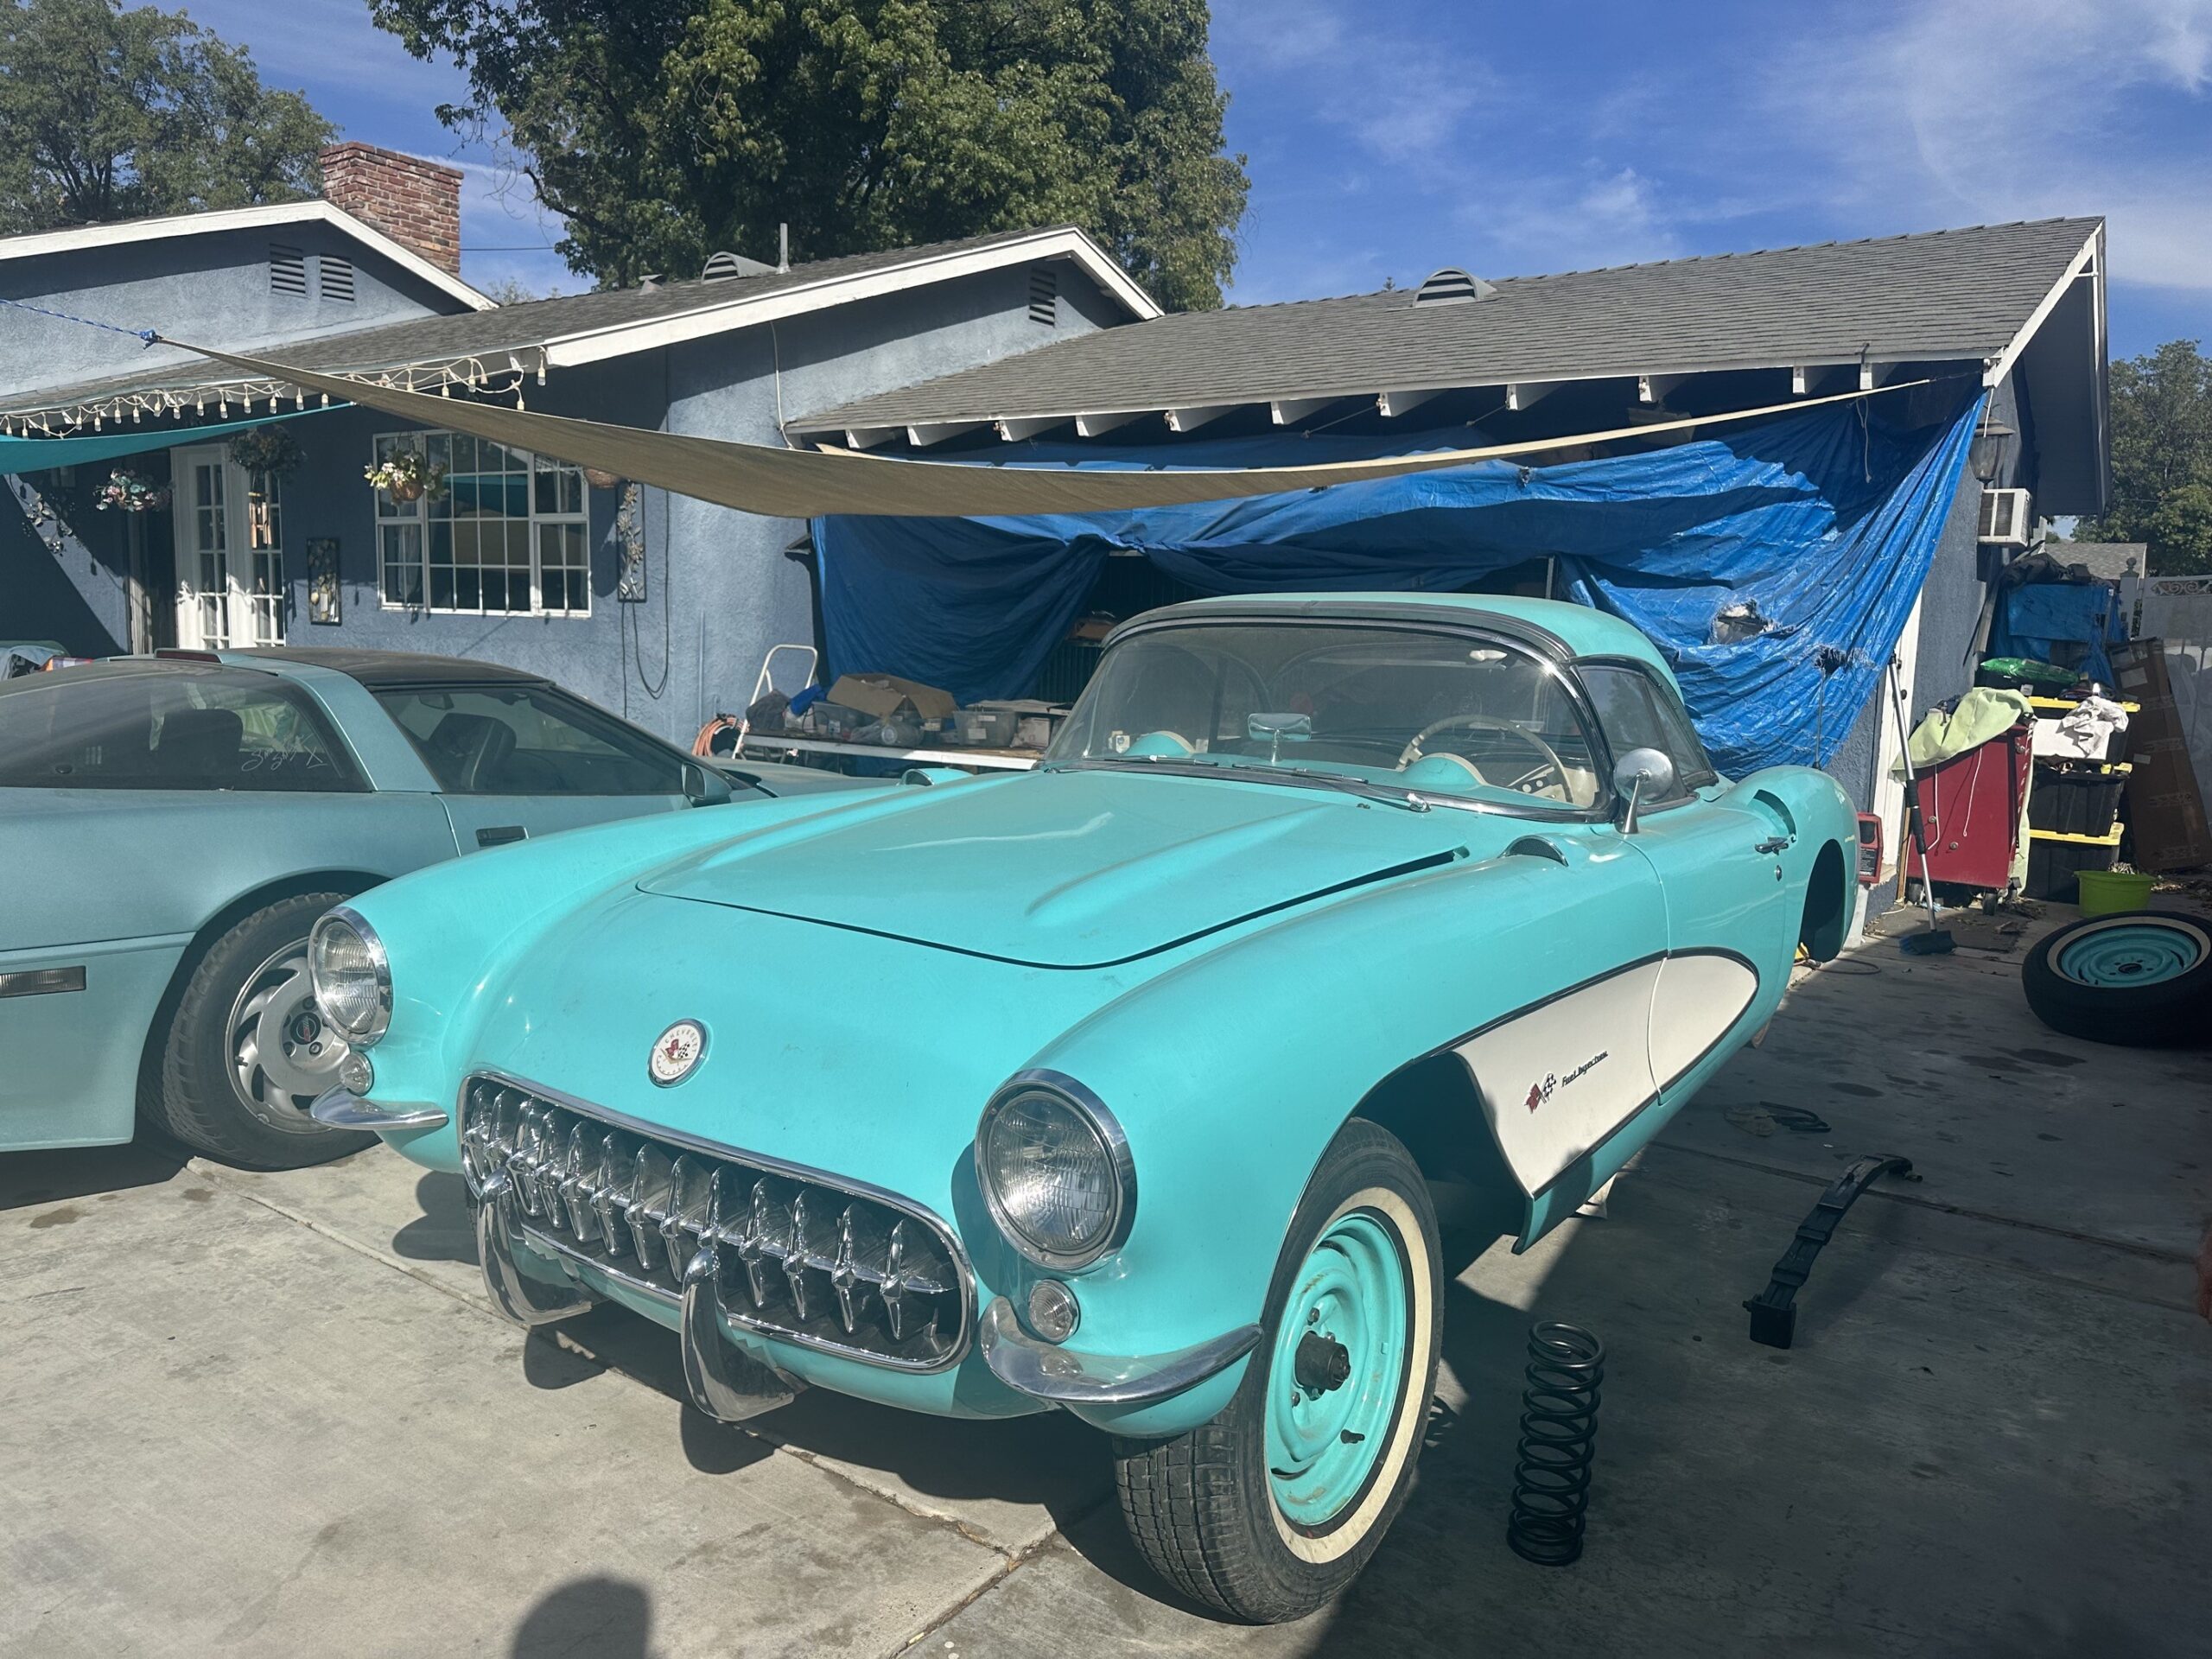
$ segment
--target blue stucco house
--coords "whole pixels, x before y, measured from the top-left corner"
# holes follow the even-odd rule
[[[167,345],[0,305],[0,437],[144,438],[146,448],[111,462],[169,486],[168,509],[134,515],[96,507],[111,462],[11,475],[0,512],[0,639],[56,639],[75,652],[283,643],[384,647],[475,657],[542,672],[671,738],[686,741],[715,710],[743,704],[770,645],[815,638],[808,573],[790,554],[807,526],[730,511],[345,406],[327,410]],[[433,163],[350,143],[325,155],[326,199],[0,239],[0,297],[77,317],[425,391],[499,388],[547,412],[773,446],[797,416],[1159,313],[1156,306],[1084,232],[1067,226],[776,267],[734,255],[634,288],[498,307],[458,277],[458,174]],[[249,474],[214,430],[273,411],[296,442],[301,464],[277,477]],[[365,483],[364,468],[401,448],[420,450],[447,475],[439,498],[401,502]]]

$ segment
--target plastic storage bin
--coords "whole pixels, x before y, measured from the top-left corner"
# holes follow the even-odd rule
[[[2146,907],[2156,887],[2156,877],[2152,874],[2108,870],[2082,870],[2077,875],[2080,906],[2085,915],[2104,915],[2139,910]]]

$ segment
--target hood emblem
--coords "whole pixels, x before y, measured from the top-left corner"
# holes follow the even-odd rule
[[[664,1087],[682,1082],[691,1074],[702,1059],[706,1044],[706,1032],[697,1021],[684,1020],[670,1026],[654,1042],[649,1058],[649,1077],[655,1084]]]

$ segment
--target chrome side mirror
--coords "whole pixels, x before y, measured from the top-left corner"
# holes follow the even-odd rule
[[[1624,834],[1636,833],[1638,808],[1643,800],[1672,793],[1676,777],[1671,759],[1662,751],[1649,747],[1630,750],[1618,760],[1612,773],[1612,786],[1623,803],[1621,826]]]

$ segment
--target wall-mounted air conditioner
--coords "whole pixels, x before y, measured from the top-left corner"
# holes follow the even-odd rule
[[[1979,541],[2024,548],[2029,542],[2032,523],[2030,491],[2019,488],[1985,488],[1980,494]]]

